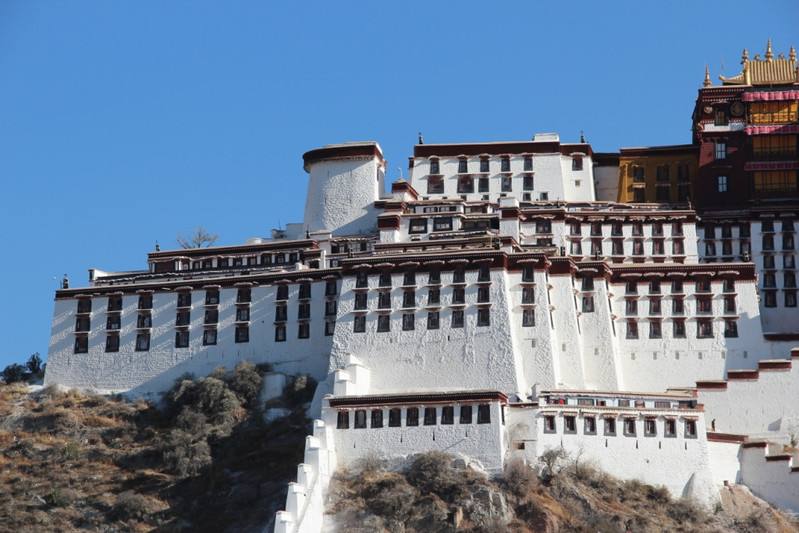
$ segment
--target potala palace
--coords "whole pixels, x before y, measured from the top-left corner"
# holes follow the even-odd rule
[[[427,450],[446,450],[496,473],[511,456],[535,461],[546,449],[561,446],[621,478],[637,478],[712,506],[724,484],[743,484],[772,504],[799,513],[799,313],[796,280],[796,227],[799,222],[799,75],[795,50],[775,56],[770,41],[764,55],[743,53],[740,74],[713,83],[708,71],[696,98],[690,144],[620,149],[617,153],[596,153],[584,139],[566,143],[555,133],[539,133],[524,141],[414,145],[407,176],[385,187],[386,162],[377,142],[333,143],[302,155],[309,181],[304,220],[238,246],[153,251],[147,255],[147,269],[119,272],[90,269],[89,286],[57,290],[45,383],[156,398],[185,372],[201,376],[244,360],[274,365],[274,384],[287,374],[308,373],[320,382],[311,410],[317,419],[274,531],[317,531],[323,528],[325,492],[334,469],[372,454],[396,459]]]

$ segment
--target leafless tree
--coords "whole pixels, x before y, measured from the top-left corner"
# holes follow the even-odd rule
[[[180,246],[185,249],[209,247],[217,241],[218,235],[209,233],[206,229],[199,225],[194,231],[194,233],[187,238],[181,235],[177,235],[177,241]]]

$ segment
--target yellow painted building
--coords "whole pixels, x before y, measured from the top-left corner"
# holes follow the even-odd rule
[[[670,145],[668,146],[621,148],[619,156],[619,176],[618,201],[625,203],[673,203],[686,202],[693,197],[693,184],[698,172],[698,147],[694,145]]]

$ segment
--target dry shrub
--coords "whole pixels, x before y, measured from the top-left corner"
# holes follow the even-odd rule
[[[484,477],[467,468],[456,468],[454,464],[454,458],[450,455],[442,452],[434,451],[413,456],[412,461],[405,471],[405,475],[409,483],[423,493],[433,493],[449,503],[461,498],[471,490],[475,484],[486,481]]]
[[[515,458],[507,463],[504,470],[502,479],[504,487],[512,494],[518,498],[522,498],[538,486],[538,477],[534,471],[525,461],[520,458]]]
[[[114,519],[125,521],[133,519],[138,520],[145,520],[151,515],[159,510],[148,497],[131,491],[125,491],[117,496],[111,514]]]
[[[239,397],[246,406],[251,407],[255,405],[261,388],[262,380],[261,375],[253,364],[248,362],[242,362],[237,365],[232,373],[228,376],[226,380],[229,386]]]
[[[204,435],[197,436],[179,429],[171,430],[162,443],[161,448],[164,463],[167,469],[181,478],[193,477],[204,471],[212,462],[211,449]]]

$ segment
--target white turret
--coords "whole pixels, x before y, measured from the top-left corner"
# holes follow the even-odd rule
[[[375,230],[375,218],[372,214],[374,202],[378,200],[384,190],[385,161],[380,146],[376,142],[368,141],[329,145],[306,152],[303,156],[305,170],[310,174],[304,219],[304,225],[309,232],[325,230],[338,234],[355,234]]]

